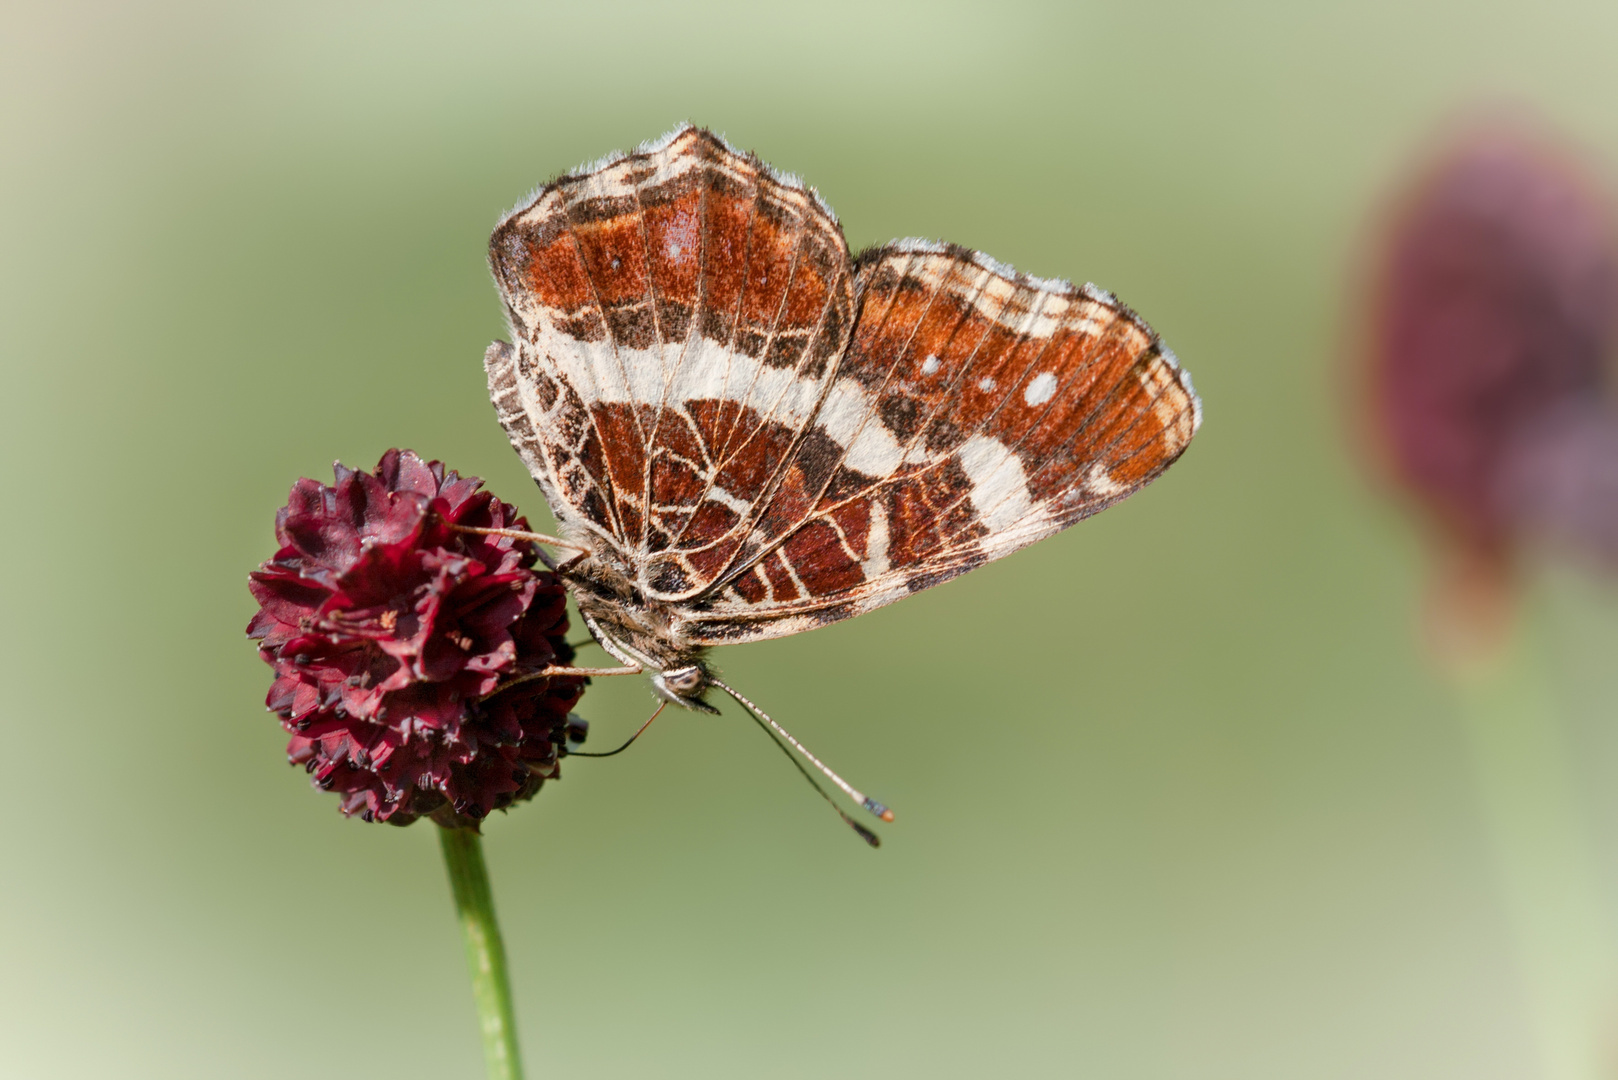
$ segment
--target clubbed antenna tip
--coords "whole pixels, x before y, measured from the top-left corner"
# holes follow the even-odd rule
[[[885,805],[867,796],[862,803],[863,808],[867,810],[884,822],[891,823],[896,819],[892,810]]]

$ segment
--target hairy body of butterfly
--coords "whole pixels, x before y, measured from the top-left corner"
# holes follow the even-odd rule
[[[594,637],[624,664],[647,670],[663,698],[702,711],[713,677],[702,656],[708,647],[796,633],[880,607],[1048,536],[1140,489],[1181,455],[1200,423],[1200,405],[1188,378],[1153,330],[1104,290],[1026,276],[968,249],[916,240],[893,241],[851,258],[836,218],[815,192],[699,128],[682,127],[657,141],[549,184],[498,224],[489,254],[514,341],[491,345],[484,359],[497,416],[555,512],[563,538],[581,552],[559,566]]]

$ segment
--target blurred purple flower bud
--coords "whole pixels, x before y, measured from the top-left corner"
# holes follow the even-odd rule
[[[1471,663],[1493,653],[1510,621],[1512,569],[1525,538],[1553,537],[1565,546],[1599,551],[1618,568],[1618,413],[1611,402],[1613,346],[1618,342],[1618,255],[1603,199],[1569,157],[1538,136],[1499,125],[1475,130],[1442,153],[1396,208],[1376,265],[1375,304],[1368,329],[1370,421],[1389,470],[1434,527],[1438,570],[1429,599],[1428,642],[1444,663]]]
[[[1372,405],[1393,469],[1450,538],[1476,551],[1503,557],[1524,527],[1517,513],[1550,513],[1549,499],[1522,489],[1537,482],[1511,456],[1531,444],[1525,440],[1573,402],[1599,402],[1609,381],[1608,360],[1618,326],[1618,268],[1607,215],[1591,188],[1568,161],[1534,139],[1493,129],[1459,142],[1417,186],[1394,221],[1382,267],[1380,311],[1373,330]],[[1552,453],[1536,442],[1535,460],[1585,476],[1591,466],[1572,460],[1573,442]],[[1564,497],[1583,481],[1541,475],[1540,482]]]

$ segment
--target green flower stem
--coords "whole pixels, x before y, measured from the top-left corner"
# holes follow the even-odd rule
[[[468,829],[439,828],[440,839],[458,916],[462,924],[467,958],[480,1020],[489,1080],[523,1080],[504,948],[494,911],[491,890],[478,832]]]
[[[1570,747],[1531,634],[1521,631],[1494,669],[1457,678],[1453,682],[1472,754],[1474,770],[1508,916],[1513,924],[1529,1009],[1541,1056],[1541,1075],[1548,1080],[1589,1080],[1610,1075],[1603,1045],[1618,979],[1618,949],[1594,858],[1595,847],[1579,799]]]

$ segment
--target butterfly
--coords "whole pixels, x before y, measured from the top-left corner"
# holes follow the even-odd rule
[[[592,636],[629,671],[646,672],[663,701],[715,713],[706,695],[720,688],[757,714],[757,708],[719,680],[705,656],[710,647],[795,634],[871,611],[1029,545],[1119,501],[1154,479],[1183,453],[1201,421],[1201,404],[1174,355],[1136,314],[1102,289],[1031,277],[974,250],[918,239],[896,240],[851,256],[836,216],[813,188],[689,124],[626,155],[614,155],[544,186],[494,228],[488,255],[513,340],[492,343],[484,359],[498,420],[550,504],[569,555],[556,566]],[[891,821],[886,808],[844,783],[766,716],[770,726],[864,807]]]

